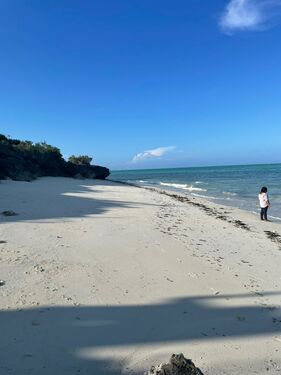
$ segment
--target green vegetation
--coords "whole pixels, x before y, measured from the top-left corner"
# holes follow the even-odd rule
[[[86,155],[75,156],[73,155],[69,157],[68,161],[71,163],[78,165],[90,165],[92,160],[92,158]]]
[[[90,165],[92,158],[86,155],[78,156],[71,156],[68,162],[64,160],[59,149],[44,142],[36,143],[29,141],[22,141],[15,139],[11,139],[0,133],[0,179],[10,178],[16,180],[22,180],[29,181],[42,176],[61,176],[68,177],[91,178],[96,178],[105,179],[109,174],[109,170],[103,167]]]

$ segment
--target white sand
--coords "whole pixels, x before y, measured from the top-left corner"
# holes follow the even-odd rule
[[[173,352],[182,352],[199,366],[204,374],[272,374],[281,372],[281,246],[267,238],[264,230],[281,232],[281,224],[260,222],[257,216],[240,210],[204,202],[207,206],[221,212],[231,221],[238,219],[251,227],[248,231],[224,220],[208,215],[202,208],[178,201],[167,196],[137,188],[105,182],[56,178],[44,178],[31,183],[6,181],[0,182],[0,211],[13,210],[20,215],[9,217],[0,216],[0,240],[7,243],[0,243],[0,279],[6,282],[0,289],[0,375],[45,374],[72,375],[77,373],[94,375],[141,374],[153,364],[166,361]]]

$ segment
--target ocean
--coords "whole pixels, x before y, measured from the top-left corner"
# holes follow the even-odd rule
[[[258,194],[262,186],[267,186],[271,205],[269,212],[269,216],[273,219],[281,221],[281,164],[269,164],[265,165],[251,165],[204,167],[160,169],[134,170],[111,171],[110,179],[137,184],[141,186],[155,187],[173,191],[188,195],[206,198],[212,201],[250,211],[255,213],[259,212]]]

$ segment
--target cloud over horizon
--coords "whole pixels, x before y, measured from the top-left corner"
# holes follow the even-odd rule
[[[159,159],[160,158],[166,154],[176,149],[176,146],[169,146],[167,147],[160,147],[150,150],[144,151],[135,155],[132,160],[133,163],[137,163],[138,162],[157,158]]]
[[[277,9],[281,7],[281,0],[230,0],[227,5],[224,12],[221,17],[219,24],[223,32],[227,33],[231,33],[235,31],[255,31],[263,29],[268,26],[268,22],[275,16],[279,13],[279,9]]]

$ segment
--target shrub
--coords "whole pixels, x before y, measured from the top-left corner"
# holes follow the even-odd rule
[[[80,165],[90,165],[92,160],[92,158],[86,155],[75,156],[73,155],[69,157],[68,161],[73,164]]]
[[[67,163],[63,158],[59,148],[50,145],[45,142],[34,143],[30,141],[21,141],[16,139],[12,139],[0,134],[0,179],[10,178],[16,180],[22,180],[29,181],[42,176],[57,176],[70,177],[81,176],[84,178],[98,178],[103,179],[107,177],[110,173],[108,169],[103,167],[90,165],[92,158],[85,155],[76,156],[72,155]]]
[[[2,134],[0,134],[0,142],[3,141],[8,141],[8,138]]]

